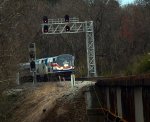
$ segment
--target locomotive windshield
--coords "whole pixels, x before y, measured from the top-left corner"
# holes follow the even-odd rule
[[[58,65],[63,66],[74,66],[74,56],[67,54],[63,54],[65,55],[61,55],[57,57],[56,62]]]

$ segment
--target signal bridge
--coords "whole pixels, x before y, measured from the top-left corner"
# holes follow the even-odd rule
[[[48,23],[62,23],[66,22],[64,18],[61,18],[57,19],[48,19]],[[79,22],[79,18],[73,17],[74,18],[69,18],[69,22]]]
[[[96,78],[97,74],[96,68],[95,53],[94,38],[93,21],[87,21],[81,22],[80,23],[79,18],[73,17],[74,18],[69,18],[69,15],[68,18],[52,19],[43,19],[42,30],[43,34],[55,34],[76,33],[80,33],[85,32],[86,38],[86,45],[87,57],[87,61],[88,77],[95,76]]]

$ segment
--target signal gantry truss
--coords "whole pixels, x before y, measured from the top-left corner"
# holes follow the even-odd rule
[[[72,33],[78,33],[85,32],[86,34],[86,43],[87,59],[88,76],[88,77],[97,76],[96,66],[95,55],[94,37],[93,22],[94,21],[88,21],[80,22],[79,19],[74,17],[75,18],[71,18],[70,17],[69,22],[65,22],[65,19],[64,18],[56,19],[48,19],[48,23],[43,23],[42,26],[42,30],[43,34],[60,34],[69,33],[67,34]],[[44,26],[47,26],[48,27],[48,31],[46,33],[44,30]],[[66,30],[66,27],[69,26],[69,30]]]

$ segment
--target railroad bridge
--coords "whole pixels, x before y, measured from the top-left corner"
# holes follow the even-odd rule
[[[89,122],[95,121],[96,122],[102,120],[102,114],[110,113],[115,116],[113,117],[108,117],[113,119],[108,121],[111,122],[124,121],[116,118],[123,118],[125,122],[126,121],[131,122],[150,122],[150,93],[150,74],[145,74],[147,75],[133,76],[122,77],[104,78],[99,78],[94,86],[90,86],[86,91],[85,93],[87,105],[87,113],[89,117]]]

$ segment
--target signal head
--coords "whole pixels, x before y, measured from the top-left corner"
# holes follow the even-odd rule
[[[65,27],[66,31],[70,31],[70,27],[68,25]]]
[[[65,17],[65,22],[69,22],[69,15],[65,15],[65,16],[64,19]]]
[[[30,63],[30,67],[31,71],[34,71],[36,66],[35,63],[35,61],[31,61]]]
[[[30,59],[35,59],[35,52],[34,51],[30,51],[29,53],[30,57]]]
[[[46,33],[48,32],[48,26],[46,25],[44,25],[44,31],[43,29],[44,33]]]
[[[48,23],[48,17],[47,16],[43,16],[43,23]]]
[[[29,48],[35,48],[35,43],[30,43],[29,46]]]

